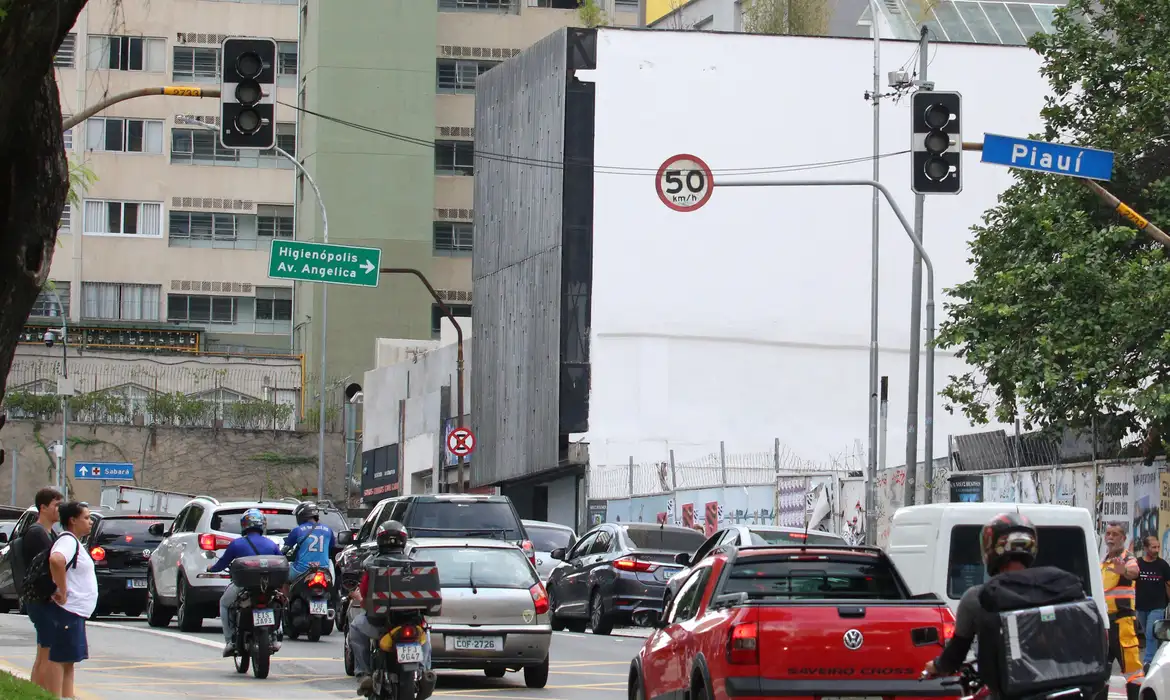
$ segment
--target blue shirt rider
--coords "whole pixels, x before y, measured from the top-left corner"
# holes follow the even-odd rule
[[[332,553],[335,542],[335,536],[331,528],[320,524],[320,512],[316,503],[306,502],[299,505],[295,511],[298,525],[286,536],[284,546],[285,551],[295,550],[295,557],[290,566],[290,579],[295,579],[304,574],[315,563],[328,571],[333,578]]]
[[[281,556],[280,548],[276,543],[264,536],[266,528],[266,518],[260,510],[253,508],[244,511],[240,521],[242,536],[234,540],[224,551],[220,558],[209,567],[208,572],[214,573],[226,570],[234,560],[241,557],[264,555]],[[220,600],[220,614],[225,640],[224,658],[235,655],[235,635],[234,623],[229,610],[234,606],[241,590],[233,583],[229,583]],[[277,641],[273,646],[274,651],[279,648]]]

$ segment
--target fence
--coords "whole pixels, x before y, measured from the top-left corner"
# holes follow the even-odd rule
[[[70,400],[70,420],[81,423],[281,430],[317,429],[319,411],[316,378],[302,371],[299,359],[245,361],[228,358],[173,359],[139,358],[93,358],[83,356],[69,359],[68,370],[74,393]],[[63,365],[59,359],[17,357],[9,373],[5,405],[11,419],[60,420],[61,400],[57,393]],[[327,431],[338,431],[344,396],[341,382],[328,382],[325,418]]]

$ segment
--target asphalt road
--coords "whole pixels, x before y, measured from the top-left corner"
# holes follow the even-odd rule
[[[264,681],[236,673],[230,659],[222,658],[222,636],[217,621],[207,621],[204,633],[189,634],[150,628],[144,620],[116,616],[88,624],[90,660],[78,666],[77,700],[161,700],[165,698],[214,698],[218,700],[349,700],[356,697],[356,681],[343,673],[342,636],[337,631],[315,643],[285,640],[281,650],[273,656],[270,676]],[[550,679],[545,689],[532,690],[525,687],[522,673],[510,673],[500,679],[490,679],[478,671],[440,671],[436,697],[458,697],[488,700],[620,700],[625,698],[628,664],[644,640],[630,637],[602,637],[589,634],[553,633]],[[34,640],[32,625],[23,615],[0,615],[0,670],[27,672],[31,669]]]

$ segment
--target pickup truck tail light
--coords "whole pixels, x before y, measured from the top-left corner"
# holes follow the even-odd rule
[[[620,571],[643,572],[654,572],[658,567],[657,563],[643,561],[628,557],[624,557],[613,562],[612,566]]]
[[[539,615],[547,613],[550,607],[547,593],[544,587],[541,583],[537,583],[529,589],[533,601],[536,614]]]
[[[955,622],[947,620],[942,623],[941,637],[943,646],[954,637],[955,631]]]
[[[754,622],[736,624],[732,627],[728,644],[728,661],[732,664],[759,665],[758,634],[758,625]]]

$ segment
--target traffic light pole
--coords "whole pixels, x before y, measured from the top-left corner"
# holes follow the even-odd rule
[[[222,91],[218,88],[209,88],[182,86],[158,86],[138,89],[117,94],[104,99],[63,121],[63,131],[66,131],[98,113],[117,103],[144,96],[160,95],[205,98],[219,98]]]
[[[880,232],[880,193],[875,189],[872,194],[871,215],[871,273],[868,422],[868,441],[866,483],[866,504],[876,504],[876,490],[878,463],[879,361],[879,341],[878,326],[879,322]],[[880,67],[881,43],[879,18],[882,14],[877,0],[870,0],[871,27],[873,42],[873,92],[871,96],[873,113],[873,150],[872,179],[876,182],[880,181],[880,111],[881,86]],[[877,524],[876,508],[866,508],[866,532],[876,532]]]
[[[921,347],[920,333],[922,305],[922,257],[917,249],[914,253],[912,273],[909,355],[907,419],[905,453],[906,478],[904,485],[904,505],[913,505],[916,491],[918,452],[918,412]],[[929,63],[929,47],[928,30],[925,25],[920,28],[918,81],[926,82]],[[930,491],[930,470],[933,433],[932,416],[929,411],[926,423],[926,458],[924,464],[924,480],[927,485],[926,492]],[[915,194],[914,232],[920,242],[923,238],[924,194]],[[927,369],[926,406],[934,405],[932,352]],[[930,327],[933,334],[933,322],[927,322]],[[928,494],[925,501],[930,502]]]

